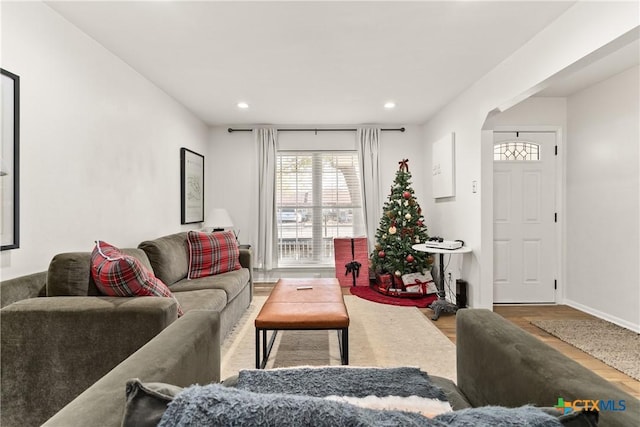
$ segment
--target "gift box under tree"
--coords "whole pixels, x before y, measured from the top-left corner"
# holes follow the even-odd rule
[[[437,293],[437,288],[431,274],[428,270],[423,273],[413,273],[402,275],[402,280],[404,287],[407,292],[417,293],[423,295],[433,294]]]
[[[334,252],[336,276],[341,286],[345,287],[356,286],[369,286],[368,250],[366,237],[357,237],[353,238],[334,238]]]

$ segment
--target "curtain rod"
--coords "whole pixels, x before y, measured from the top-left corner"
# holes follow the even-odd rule
[[[285,128],[281,129],[276,129],[280,132],[293,131],[303,131],[305,132],[312,131],[316,133],[319,132],[326,132],[349,131],[354,132],[358,130],[354,128],[337,129],[339,128]],[[237,132],[250,132],[254,129],[234,128],[228,128],[228,133]],[[404,127],[400,128],[382,128],[381,131],[394,131],[405,132],[405,128]]]
[[[493,133],[554,133],[557,131],[553,130],[500,130],[496,131],[493,131]]]

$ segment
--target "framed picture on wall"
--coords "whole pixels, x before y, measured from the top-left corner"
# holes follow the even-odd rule
[[[433,196],[435,199],[451,197],[455,196],[455,162],[454,139],[454,133],[452,132],[434,143],[432,147],[432,172]]]
[[[19,249],[19,122],[19,116],[20,80],[18,76],[4,69],[0,69],[1,84],[0,88],[1,92],[2,112],[2,136],[0,148],[0,186],[1,202],[0,235],[1,241],[0,250]]]
[[[199,223],[204,221],[204,156],[194,152],[186,148],[181,148],[180,151],[181,164],[180,168],[181,194],[181,224]]]

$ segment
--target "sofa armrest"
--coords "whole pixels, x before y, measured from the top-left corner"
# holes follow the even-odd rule
[[[498,405],[513,407],[528,404],[544,407],[555,406],[559,397],[569,401],[580,399],[601,400],[625,401],[626,411],[601,411],[599,426],[632,426],[640,417],[640,402],[630,395],[497,314],[485,309],[464,309],[458,311],[456,322],[457,385],[473,406]]]
[[[250,301],[252,301],[254,288],[253,283],[253,268],[252,251],[250,247],[239,247],[240,254],[239,259],[241,266],[248,269],[250,275],[249,279],[250,293]]]
[[[44,297],[19,301],[0,310],[1,345],[0,352],[2,362],[1,395],[1,425],[39,425],[50,417],[84,390],[177,319],[177,304],[172,298],[150,297],[120,298],[113,297]]]
[[[45,426],[70,427],[100,426],[105,427],[120,427],[123,418],[125,403],[125,386],[128,379],[137,378],[144,382],[164,382],[184,387],[194,384],[204,384],[220,381],[220,344],[219,313],[207,310],[193,310],[184,315],[80,395],[44,424]]]
[[[41,272],[6,280],[0,282],[0,308],[4,307],[20,300],[42,296],[46,295],[46,285],[47,271]]]

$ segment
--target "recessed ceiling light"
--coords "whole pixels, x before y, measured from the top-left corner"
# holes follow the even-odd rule
[[[241,109],[245,109],[249,108],[249,104],[245,102],[238,102],[237,107]]]
[[[396,107],[396,106],[395,102],[391,101],[389,101],[385,103],[384,106],[385,109],[392,109]]]

